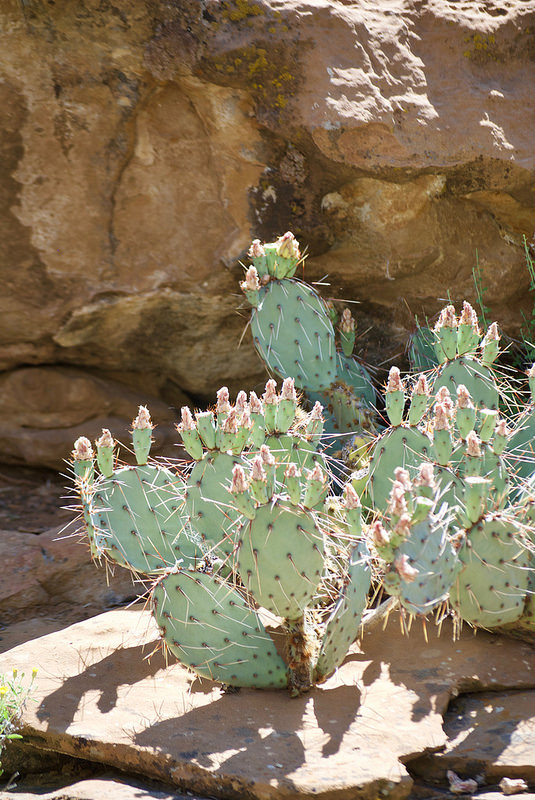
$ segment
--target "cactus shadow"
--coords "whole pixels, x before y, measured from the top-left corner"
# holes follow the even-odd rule
[[[158,671],[167,668],[165,657],[160,649],[148,657],[158,642],[153,642],[132,647],[120,647],[99,661],[88,665],[76,675],[64,679],[59,687],[43,699],[36,712],[38,720],[47,722],[49,729],[66,731],[74,719],[78,709],[83,702],[84,696],[92,690],[99,692],[97,707],[102,714],[109,713],[117,704],[119,687],[127,685],[131,686],[147,678],[153,677]]]

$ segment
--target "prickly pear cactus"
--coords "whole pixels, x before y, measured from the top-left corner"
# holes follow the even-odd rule
[[[77,441],[73,455],[76,479],[81,495],[84,519],[93,557],[102,557],[140,574],[148,574],[174,566],[178,561],[186,567],[204,559],[199,536],[192,531],[184,511],[184,479],[158,464],[146,464],[150,449],[152,426],[147,408],[141,407],[133,425],[132,434],[137,466],[115,466],[113,457],[114,441],[106,429],[97,443],[97,462],[101,472],[97,477],[95,472],[93,451],[88,440],[82,438]]]
[[[301,260],[298,243],[289,231],[273,243],[262,245],[258,239],[253,242],[249,254],[253,264],[247,271],[241,287],[252,306],[251,329],[256,349],[270,370],[282,377],[294,377],[296,387],[311,394],[311,404],[318,400],[327,408],[332,417],[328,424],[335,435],[359,431],[360,426],[367,430],[371,427],[376,400],[375,391],[369,373],[353,356],[355,337],[355,322],[349,310],[345,309],[339,320],[337,313],[310,286],[293,278],[297,263]],[[344,441],[336,447],[343,448]]]

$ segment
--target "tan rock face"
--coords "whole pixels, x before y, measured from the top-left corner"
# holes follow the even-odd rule
[[[21,4],[13,0],[1,6],[0,23],[5,37],[0,86],[3,123],[0,138],[0,369],[59,363],[108,371],[133,388],[146,388],[164,398],[177,386],[205,403],[220,385],[254,387],[263,373],[247,334],[238,350],[245,322],[238,314],[238,263],[252,237],[271,238],[291,228],[310,252],[309,281],[329,274],[331,294],[359,300],[368,357],[377,363],[396,350],[411,324],[411,313],[435,314],[445,297],[476,299],[472,267],[479,262],[487,307],[513,333],[532,307],[522,239],[532,240],[535,224],[532,85],[534,8],[532,3],[464,4],[433,0],[417,7],[405,1],[351,4],[316,0],[236,0],[168,3],[125,0],[119,13],[94,3]]]

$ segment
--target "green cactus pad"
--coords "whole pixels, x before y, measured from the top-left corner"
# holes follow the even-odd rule
[[[412,526],[410,536],[395,550],[395,557],[407,555],[409,565],[419,572],[413,581],[400,580],[395,589],[390,592],[400,597],[401,604],[413,615],[426,615],[441,602],[446,599],[461,566],[460,562],[452,545],[448,533],[449,522],[443,513],[439,515],[432,515]]]
[[[297,388],[315,391],[329,386],[335,378],[337,370],[334,329],[323,300],[309,287],[294,280],[273,280],[261,289],[259,306],[252,309],[251,326],[254,343],[260,355],[272,370],[282,377],[293,377]]]
[[[278,653],[257,612],[250,608],[244,598],[236,589],[208,574],[181,572],[168,574],[157,583],[152,592],[152,602],[155,617],[167,646],[181,663],[191,668],[200,676],[234,686],[273,689],[287,687],[287,667]]]
[[[186,502],[185,506],[193,527],[210,546],[215,547],[215,554],[225,557],[232,557],[235,547],[236,522],[240,515],[239,511],[235,508],[229,490],[232,479],[232,469],[237,464],[244,465],[244,461],[238,456],[211,450],[196,464],[188,477],[185,498]]]
[[[152,465],[125,467],[114,472],[112,477],[99,479],[95,483],[90,512],[91,524],[99,536],[99,543],[105,540],[105,553],[107,557],[121,565],[140,573],[149,573],[173,566],[182,559],[182,563],[188,565],[203,557],[199,541],[191,534],[184,509],[184,481],[165,468]]]
[[[433,385],[433,392],[437,393],[442,386],[447,387],[454,403],[456,399],[457,386],[465,385],[476,407],[497,410],[499,405],[499,393],[491,369],[468,357],[459,357],[454,360],[448,362],[441,368],[438,376]]]
[[[531,406],[516,420],[514,431],[507,443],[506,449],[503,454],[509,468],[513,483],[517,484],[530,478],[535,472],[535,409]]]
[[[530,577],[530,553],[523,540],[521,525],[512,517],[495,515],[486,518],[472,528],[459,554],[463,566],[450,592],[450,601],[462,619],[471,624],[486,628],[495,628],[518,620],[522,615]]]
[[[402,467],[408,470],[411,478],[416,476],[420,464],[424,461],[429,460],[433,447],[431,440],[417,428],[399,426],[387,430],[378,440],[375,445],[369,468],[368,488],[367,492],[376,510],[385,510],[387,505],[394,478],[394,472],[397,467]]]
[[[347,578],[341,595],[333,611],[326,624],[315,669],[316,679],[321,681],[328,677],[343,661],[351,644],[357,638],[363,614],[367,604],[367,597],[371,582],[371,571],[369,563],[369,554],[365,543],[359,543],[352,552],[347,569]]]
[[[300,616],[314,594],[322,576],[325,546],[323,533],[316,524],[313,515],[280,500],[274,500],[270,504],[259,508],[254,520],[245,522],[240,531],[237,567],[241,579],[258,604],[279,616],[294,619]]]
[[[434,368],[439,363],[435,348],[436,336],[433,330],[427,327],[418,327],[416,331],[411,335],[407,350],[411,368],[415,372],[419,372]]]

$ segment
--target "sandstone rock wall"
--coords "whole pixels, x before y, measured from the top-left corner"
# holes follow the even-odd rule
[[[535,231],[534,139],[535,1],[485,0],[477,4],[450,0],[386,0],[353,3],[346,0],[154,0],[6,1],[0,10],[4,42],[0,59],[0,204],[0,369],[5,370],[4,403],[13,408],[22,383],[11,378],[18,369],[63,367],[47,373],[60,399],[67,370],[86,369],[108,383],[109,394],[132,391],[131,413],[121,405],[120,421],[134,415],[137,403],[160,397],[172,413],[188,396],[204,404],[220,384],[256,386],[264,374],[246,334],[238,348],[246,320],[237,288],[239,261],[252,237],[271,237],[291,228],[310,252],[306,275],[311,281],[329,274],[330,294],[360,300],[361,354],[376,363],[401,351],[412,316],[436,313],[449,289],[452,299],[475,298],[472,268],[479,261],[486,304],[512,335],[532,307],[522,242]],[[65,414],[57,424],[59,450],[88,414],[74,417],[59,403]],[[32,449],[1,445],[0,459],[42,464]],[[2,425],[19,425],[9,412]],[[32,431],[44,426],[34,417]]]

